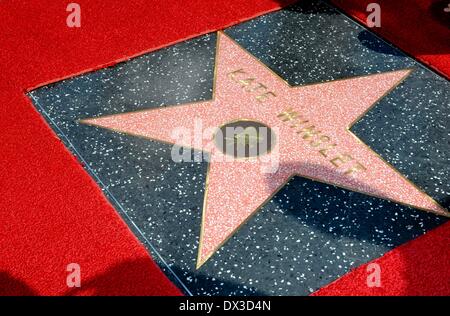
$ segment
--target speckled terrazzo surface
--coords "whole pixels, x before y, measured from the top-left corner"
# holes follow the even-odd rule
[[[78,119],[203,100],[211,98],[216,34],[210,34],[151,53],[112,67],[41,88],[30,93],[33,102],[65,144],[77,155],[136,234],[146,245],[155,259],[170,278],[188,294],[205,295],[305,295],[331,282],[351,269],[443,223],[444,218],[382,200],[302,178],[295,178],[252,218],[199,270],[195,270],[207,162],[176,163],[171,160],[171,145],[117,133],[77,123]],[[449,205],[450,179],[450,83],[416,63],[323,3],[300,4],[233,27],[224,31],[293,86],[414,67],[415,71],[403,84],[387,96],[351,129],[362,140],[445,207]]]

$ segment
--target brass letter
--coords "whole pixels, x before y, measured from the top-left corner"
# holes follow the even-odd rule
[[[356,161],[355,165],[348,169],[345,173],[346,174],[351,174],[355,172],[367,170],[361,163],[357,162]]]
[[[320,131],[316,131],[314,125],[312,125],[310,126],[297,131],[297,135],[298,134],[304,133],[302,138],[304,139],[308,139],[312,137],[321,133]]]
[[[256,97],[257,101],[262,102],[266,100],[269,96],[274,96],[275,98],[276,94],[270,91],[269,91],[267,92],[266,92],[257,96]]]
[[[246,78],[248,79],[243,79],[239,80],[239,83],[241,83],[241,85],[243,88],[252,84],[255,80],[255,78]]]
[[[354,158],[347,154],[341,154],[343,155],[339,155],[329,161],[334,165],[334,166],[339,167],[343,164],[352,160]]]
[[[312,147],[317,147],[323,143],[329,142],[330,141],[330,137],[326,135],[322,135],[316,142],[312,141],[310,143]]]
[[[319,149],[319,153],[323,155],[324,157],[328,157],[327,152],[329,150],[332,148],[336,147],[338,145],[334,144],[330,144],[330,145],[325,148],[324,148],[320,150]]]
[[[296,119],[298,116],[298,112],[295,111],[291,108],[290,108],[285,111],[277,115],[277,117],[282,118],[280,119],[284,122]]]
[[[240,69],[233,71],[229,73],[228,74],[231,79],[236,82],[237,82],[235,78],[235,75],[238,74],[245,74],[247,73],[242,70],[244,69]]]

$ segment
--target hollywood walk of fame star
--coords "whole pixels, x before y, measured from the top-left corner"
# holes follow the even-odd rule
[[[217,40],[215,74],[212,100],[80,120],[84,123],[164,142],[175,143],[172,132],[179,127],[193,132],[196,120],[201,120],[202,130],[206,135],[197,146],[193,146],[193,139],[176,140],[177,145],[198,148],[207,151],[211,155],[205,187],[203,212],[197,263],[198,268],[204,263],[262,206],[295,175],[308,178],[439,214],[448,215],[447,211],[397,171],[349,131],[350,126],[365,114],[374,104],[402,82],[412,70],[401,70],[295,87],[291,87],[266,66],[220,31]],[[260,122],[272,129],[276,135],[275,149],[260,155],[278,162],[277,169],[271,173],[262,167],[263,162],[258,159],[222,159],[226,153],[219,146],[210,146],[218,128],[235,121]]]

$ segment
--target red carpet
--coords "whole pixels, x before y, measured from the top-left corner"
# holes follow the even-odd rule
[[[184,1],[182,10],[179,1],[135,1],[131,3],[120,1],[77,1],[82,6],[82,28],[66,28],[66,3],[51,1],[5,1],[0,2],[2,17],[0,24],[0,61],[2,68],[0,79],[0,192],[0,295],[16,294],[35,295],[118,295],[176,295],[181,293],[160,271],[94,182],[59,140],[36,111],[24,92],[36,87],[97,68],[201,34],[209,32],[278,8],[287,2],[274,0],[220,1]],[[383,288],[371,293],[366,286],[363,267],[349,274],[317,294],[449,294],[448,243],[450,228],[448,224],[425,236],[396,249],[381,258]],[[403,14],[396,19],[387,17],[382,23],[389,31],[386,36],[404,49],[449,76],[450,72],[449,52],[440,34],[447,34],[431,22],[426,25],[408,22],[417,13],[413,7],[411,15]],[[73,262],[80,264],[83,283],[82,291],[70,291],[66,285],[66,265]],[[360,6],[353,0],[348,4],[355,15],[361,16]],[[431,1],[402,1],[404,11],[412,3],[425,5]],[[429,31],[430,35],[426,43],[422,40]]]
[[[367,13],[366,8],[369,3],[376,3],[380,4],[381,12],[381,27],[370,29],[385,39],[403,50],[407,53],[439,72],[445,76],[450,78],[450,13],[444,13],[443,8],[450,3],[446,0],[379,0],[375,1],[369,0],[332,0],[333,3],[364,24],[366,24]]]
[[[381,269],[380,277],[381,283],[381,287],[367,287],[367,278],[374,271],[366,266],[369,264],[361,266],[313,294],[317,296],[326,295],[435,295],[450,295],[450,271],[449,267],[450,257],[450,253],[448,248],[450,243],[450,223],[447,223],[413,241],[398,247],[372,262],[378,264]]]

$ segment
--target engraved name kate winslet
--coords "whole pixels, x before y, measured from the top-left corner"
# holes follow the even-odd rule
[[[297,134],[310,146],[317,149],[317,153],[329,161],[332,166],[336,168],[345,168],[344,174],[349,175],[367,170],[364,165],[347,153],[340,152],[336,143],[334,143],[331,136],[324,134],[313,125],[308,118],[301,115],[290,106],[282,112],[278,114],[278,118],[283,122],[287,123],[294,131]],[[255,99],[261,103],[270,102],[270,99],[278,97],[274,91],[270,90],[268,86],[258,81],[256,77],[248,74],[244,69],[240,68],[228,73],[228,77],[233,81],[240,85],[246,92],[254,94]]]

